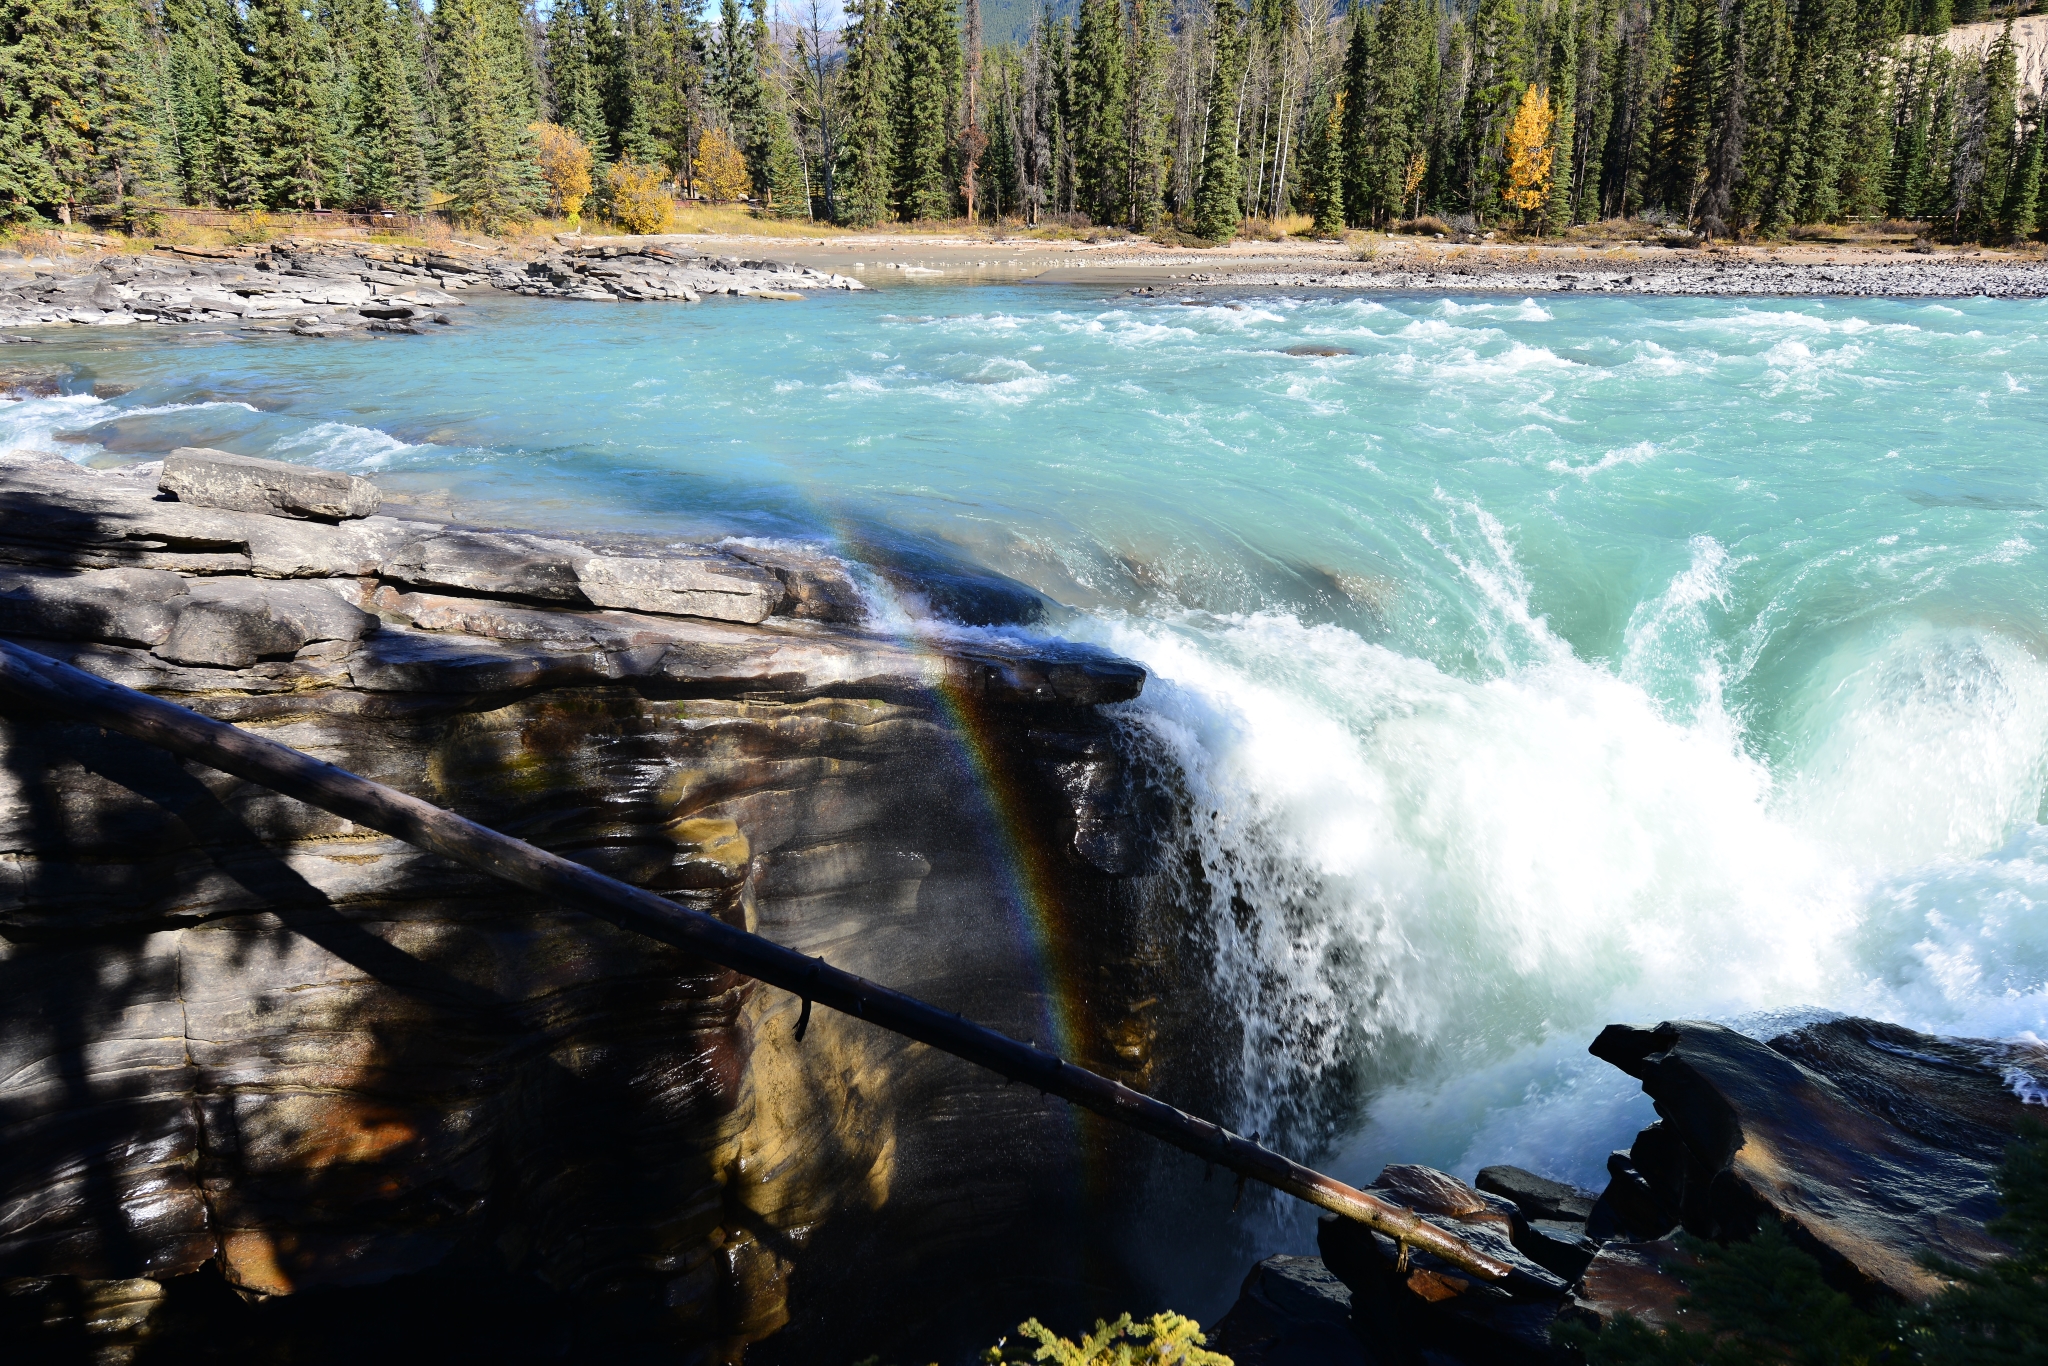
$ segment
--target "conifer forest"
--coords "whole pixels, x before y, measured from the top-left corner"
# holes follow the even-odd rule
[[[1794,225],[1887,217],[1925,222],[1941,237],[2009,243],[2038,233],[2048,108],[2024,81],[2011,31],[1961,55],[1940,40],[1952,24],[2005,18],[1967,0],[1351,0],[1082,0],[985,30],[976,0],[847,0],[843,10],[721,0],[288,0],[6,0],[0,74],[0,211],[13,222],[135,221],[168,204],[243,209],[440,209],[485,229],[579,207],[552,166],[567,145],[600,215],[655,187],[683,199],[753,198],[768,213],[861,226],[899,220],[1063,221],[1224,241],[1246,220],[1306,213],[1321,233],[1435,217],[1532,233],[1639,215],[1714,237],[1769,236]]]

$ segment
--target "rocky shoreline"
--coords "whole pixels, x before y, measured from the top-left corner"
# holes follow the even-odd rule
[[[234,324],[251,333],[279,332],[318,337],[362,332],[419,333],[452,321],[446,310],[461,305],[460,293],[484,288],[535,297],[606,301],[672,300],[692,303],[709,296],[799,298],[802,291],[864,288],[851,278],[775,262],[709,255],[670,243],[640,239],[575,241],[540,255],[314,242],[290,242],[249,249],[172,247],[146,253],[106,255],[85,266],[41,260],[0,264],[0,329],[43,325]]]
[[[1896,256],[1885,260],[1847,263],[1792,263],[1687,251],[1673,260],[1650,255],[1621,264],[1594,259],[1534,265],[1509,258],[1462,253],[1382,265],[1370,261],[1321,269],[1249,270],[1225,273],[1193,273],[1179,278],[1188,285],[1237,289],[1312,289],[1536,294],[1574,292],[1685,296],[1861,297],[1936,298],[1979,297],[2015,299],[2048,297],[2048,264],[2021,264]]]

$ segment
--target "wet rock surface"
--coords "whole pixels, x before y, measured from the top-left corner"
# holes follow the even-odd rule
[[[0,707],[0,1325],[55,1324],[107,1358],[187,1334],[246,1345],[245,1359],[388,1327],[414,1305],[441,1331],[451,1305],[521,1329],[514,1359],[642,1348],[676,1360],[802,1361],[927,1347],[961,1324],[974,1336],[1042,1309],[1042,1270],[1131,1216],[1081,1196],[1073,1122],[1059,1104],[825,1011],[795,1040],[798,1002],[240,781],[92,729]],[[1172,1098],[1206,1045],[1205,973],[1149,880],[1148,759],[1095,707],[1139,693],[1143,671],[1094,650],[869,632],[844,566],[823,557],[573,541],[372,516],[332,524],[169,501],[150,466],[115,475],[27,456],[0,464],[0,631],[34,649],[225,719],[1022,1037],[1037,1037],[1056,997],[1088,1066]],[[1074,963],[1053,978],[1015,922],[1016,873],[988,854],[993,829],[1028,860]],[[668,613],[598,606],[588,563],[664,559],[681,567],[652,584]],[[775,602],[758,622],[679,613],[707,575]],[[1110,1133],[1088,1139],[1095,1171],[1129,1173],[1157,1157],[1147,1140]],[[488,573],[456,585],[451,556],[416,549],[460,535]],[[1099,1293],[1125,1298],[1136,1272],[1106,1264]]]
[[[1654,1326],[1688,1323],[1685,1275],[1697,1262],[1683,1238],[1740,1242],[1771,1223],[1816,1258],[1830,1283],[1868,1304],[1918,1303],[1941,1286],[1920,1260],[1927,1252],[1971,1266],[2009,1252],[1984,1227],[1999,1211],[1992,1175],[2048,1069],[2048,1051],[2036,1045],[1936,1038],[1877,1021],[1834,1018],[1761,1041],[1719,1025],[1694,1021],[1608,1028],[1591,1051],[1641,1080],[1662,1118],[1609,1160],[1611,1182],[1598,1198],[1515,1167],[1484,1167],[1476,1188],[1428,1167],[1389,1166],[1370,1188],[1516,1268],[1507,1283],[1485,1283],[1354,1223],[1326,1218],[1319,1227],[1320,1259],[1278,1259],[1295,1282],[1333,1274],[1350,1292],[1351,1354],[1314,1358],[1389,1366],[1563,1362],[1573,1359],[1551,1339],[1560,1321],[1596,1328],[1626,1313]],[[1244,1326],[1255,1351],[1316,1314],[1275,1315],[1277,1267],[1262,1262],[1225,1323]]]

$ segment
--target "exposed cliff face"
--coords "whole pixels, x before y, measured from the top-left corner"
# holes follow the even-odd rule
[[[1080,1129],[1063,1106],[824,1011],[795,1041],[796,1001],[293,802],[122,738],[0,710],[0,1275],[17,1310],[106,1347],[184,1331],[239,1334],[257,1351],[295,1333],[331,1339],[418,1301],[409,1284],[506,1297],[538,1325],[533,1353],[633,1336],[702,1359],[795,1360],[889,1348],[891,1330],[942,1336],[947,1321],[1010,1322],[1054,1284],[1120,1286],[1127,1271],[1077,1255],[1144,1142]],[[375,516],[332,525],[162,501],[150,481],[25,460],[0,468],[0,632],[81,667],[183,702],[1007,1031],[1044,1041],[1063,1014],[1085,1064],[1152,1088],[1162,1060],[1198,1048],[1199,979],[1146,876],[1158,796],[1098,704],[1136,695],[1140,671],[1090,651],[906,643],[851,624],[858,601],[832,561],[671,553],[469,533]],[[621,581],[671,610],[597,608]],[[1104,1173],[1083,1207],[1076,1146]],[[738,585],[749,607],[689,598]]]

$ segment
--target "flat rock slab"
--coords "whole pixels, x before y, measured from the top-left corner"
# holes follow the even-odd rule
[[[1604,1030],[1590,1051],[1640,1080],[1662,1117],[1624,1154],[1616,1180],[1675,1213],[1696,1237],[1746,1238],[1766,1219],[1778,1221],[1795,1243],[1818,1256],[1832,1281],[1860,1295],[1916,1303],[1936,1293],[1944,1282],[1920,1263],[1926,1253],[1977,1266],[2009,1251],[1983,1227],[2000,1210],[1993,1179],[1999,1154],[2027,1109],[2006,1083],[1994,1045],[1939,1039],[1875,1021],[1837,1019],[1765,1043],[1711,1022],[1677,1021],[1646,1028],[1616,1025]]]
[[[184,502],[206,507],[327,520],[359,519],[377,512],[382,496],[372,482],[346,473],[239,455],[213,449],[188,447],[175,450],[166,457],[158,488]]]
[[[1511,1200],[1531,1220],[1565,1220],[1583,1223],[1590,1217],[1596,1199],[1594,1195],[1514,1166],[1496,1165],[1480,1169],[1474,1183],[1476,1189]]]
[[[773,572],[751,563],[710,555],[684,558],[632,558],[592,555],[574,564],[575,577],[586,599],[600,607],[758,624],[773,613],[784,597],[783,583]]]

